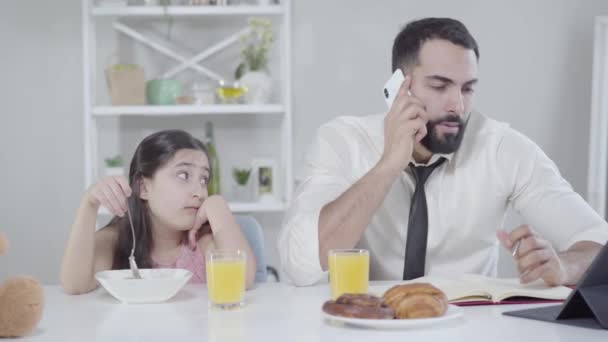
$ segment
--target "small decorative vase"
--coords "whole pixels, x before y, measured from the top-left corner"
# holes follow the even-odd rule
[[[253,201],[253,195],[250,185],[249,187],[250,182],[246,183],[248,184],[242,185],[238,184],[234,184],[233,189],[233,197],[234,201],[239,202],[249,202]]]
[[[117,176],[124,175],[124,171],[123,167],[119,166],[115,167],[107,167],[105,168],[105,172],[106,176]]]
[[[248,104],[267,104],[270,100],[272,93],[272,80],[266,71],[247,71],[240,79],[240,83],[247,89],[245,95],[245,102]]]

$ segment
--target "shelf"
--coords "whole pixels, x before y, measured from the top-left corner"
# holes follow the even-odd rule
[[[208,6],[169,6],[166,11],[166,14],[173,16],[237,16],[260,15],[282,15],[284,11],[282,6],[278,5],[260,6],[218,6],[210,5]],[[90,13],[94,16],[144,17],[161,17],[165,15],[165,10],[162,6],[127,6],[125,7],[93,7]]]
[[[277,200],[268,200],[270,201],[258,202],[245,203],[237,202],[229,202],[229,207],[233,213],[250,213],[259,212],[257,213],[266,212],[280,212],[286,210],[286,204]],[[109,211],[105,207],[101,206],[99,212],[99,216],[107,216],[111,215]]]
[[[134,6],[111,6],[118,1],[99,2],[95,0],[81,0],[82,23],[83,97],[82,95],[84,186],[90,186],[101,171],[101,156],[127,153],[127,146],[136,143],[131,127],[141,128],[141,134],[168,128],[200,128],[201,120],[218,123],[217,137],[226,134],[225,161],[243,161],[254,156],[266,156],[276,163],[276,179],[281,179],[276,201],[249,203],[233,202],[229,204],[233,213],[280,213],[286,209],[293,192],[293,104],[292,59],[293,49],[292,0],[264,1],[262,6],[249,1],[246,5],[225,5],[187,6],[185,1],[171,1],[177,6],[145,6],[143,2]],[[246,19],[252,17],[260,17],[270,20],[276,40],[273,44],[268,70],[273,77],[273,89],[276,93],[269,104],[224,104],[219,101],[202,101],[197,104],[149,105],[143,100],[140,105],[113,106],[107,86],[102,84],[105,66],[102,57],[111,54],[128,56],[129,62],[157,72],[162,76],[173,78],[179,73],[187,77],[202,74],[204,79],[220,81],[239,51],[240,37],[252,30]],[[158,26],[169,18],[174,18],[174,28],[184,35],[167,40]],[[109,211],[103,208],[99,214],[101,220],[111,217]],[[199,45],[191,38],[203,35]],[[247,151],[237,150],[247,143]],[[228,59],[222,57],[224,51],[228,53]],[[118,143],[107,144],[107,140]]]
[[[97,106],[93,108],[92,112],[94,116],[115,116],[128,115],[151,116],[188,115],[226,114],[284,114],[284,106],[271,104],[269,105],[202,105],[198,106],[194,105],[147,106]]]

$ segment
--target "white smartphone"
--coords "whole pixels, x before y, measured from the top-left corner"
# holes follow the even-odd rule
[[[405,79],[404,75],[400,68],[397,69],[392,75],[386,83],[383,90],[383,95],[387,105],[389,109],[390,109],[395,98],[401,86]]]

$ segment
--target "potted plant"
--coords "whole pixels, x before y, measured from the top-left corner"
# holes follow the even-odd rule
[[[105,173],[107,176],[124,175],[123,162],[121,155],[117,155],[113,157],[109,157],[104,159],[105,163]]]
[[[242,85],[247,88],[245,99],[246,103],[255,104],[263,104],[268,102],[272,93],[272,81],[267,70],[268,58],[268,54],[274,38],[272,33],[270,21],[256,18],[251,18],[249,21],[249,30],[247,34],[241,36],[240,40],[242,47],[241,52],[243,59],[235,71],[235,78],[239,80]]]
[[[235,183],[233,190],[233,194],[234,200],[243,202],[247,202],[252,200],[252,193],[250,189],[249,182],[250,177],[251,173],[251,168],[247,169],[233,168],[232,172]]]

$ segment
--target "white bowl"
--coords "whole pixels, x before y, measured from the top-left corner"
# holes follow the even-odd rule
[[[143,279],[133,279],[131,269],[124,270],[114,270],[104,271],[96,273],[95,277],[100,284],[114,297],[124,303],[156,303],[165,301],[171,298],[188,282],[192,275],[190,271],[183,269],[139,269]]]

